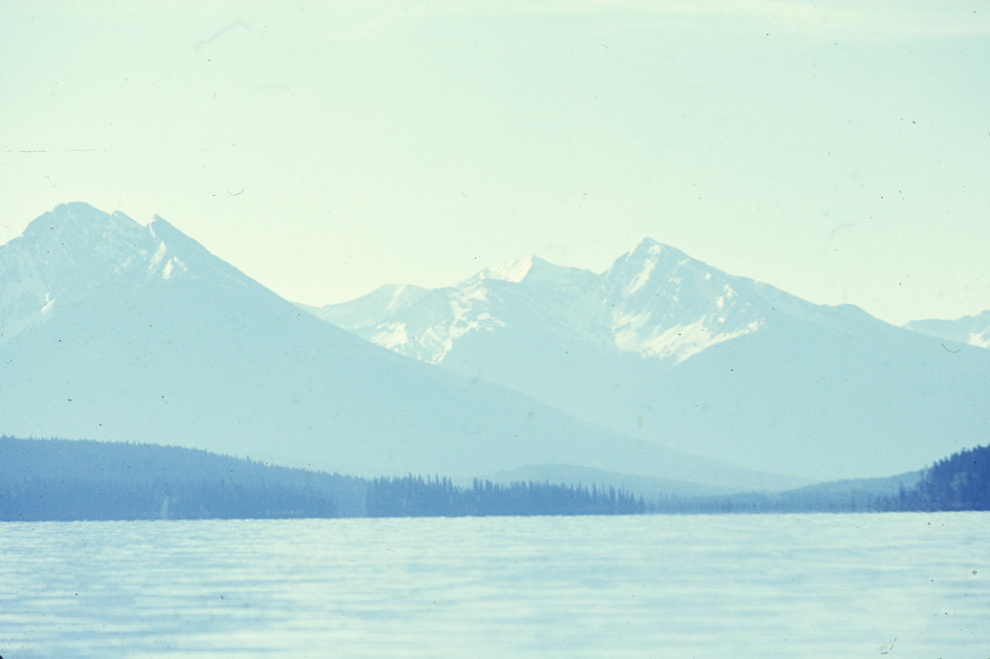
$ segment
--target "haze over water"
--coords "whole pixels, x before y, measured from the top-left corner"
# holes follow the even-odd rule
[[[980,657],[990,655],[989,527],[986,513],[939,514],[574,517],[3,524],[0,536],[0,654],[9,658],[67,657],[752,657]]]

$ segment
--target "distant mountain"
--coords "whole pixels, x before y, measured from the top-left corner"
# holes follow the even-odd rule
[[[726,273],[647,238],[601,274],[557,266],[535,256],[486,270],[454,286],[432,290],[391,285],[354,301],[311,310],[314,314],[385,348],[471,377],[509,387],[580,418],[618,432],[673,445],[690,452],[755,468],[825,480],[874,477],[903,472],[978,440],[990,426],[990,352],[961,345],[949,351],[938,340],[881,322],[856,307],[814,305],[766,284]]]
[[[397,355],[323,322],[282,299],[212,254],[159,217],[145,227],[118,212],[110,216],[83,203],[62,205],[31,222],[22,236],[0,248],[0,433],[25,437],[64,437],[177,445],[278,463],[364,476],[416,473],[467,477],[532,465],[563,464],[740,489],[778,489],[806,481],[783,478],[628,437],[576,419],[518,392]]]
[[[655,513],[693,514],[754,513],[795,513],[826,512],[835,513],[876,512],[894,509],[889,502],[896,499],[900,491],[918,486],[923,471],[915,471],[884,478],[843,480],[827,482],[780,492],[751,492],[722,495],[706,495],[691,497],[660,495],[646,504],[645,511]]]
[[[990,348],[990,309],[975,316],[966,316],[956,320],[944,320],[936,319],[911,321],[904,325],[904,328],[934,337],[940,338],[983,348]]]
[[[730,276],[691,259],[678,250],[647,239],[600,276],[584,270],[556,266],[535,256],[482,271],[474,277],[452,287],[432,290],[409,286],[385,286],[358,300],[312,310],[317,316],[403,354],[434,364],[444,362],[452,349],[472,333],[507,332],[525,322],[530,332],[540,329],[565,340],[591,344],[607,354],[627,353],[679,363],[711,346],[759,330],[765,323],[765,309],[753,299],[768,292],[775,297],[786,295],[762,284]],[[796,298],[790,298],[791,304],[801,304]]]

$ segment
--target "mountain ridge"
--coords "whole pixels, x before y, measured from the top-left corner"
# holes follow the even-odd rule
[[[965,316],[955,320],[932,319],[911,321],[905,324],[904,328],[931,336],[986,349],[990,349],[990,309],[975,315]]]
[[[375,316],[374,300],[366,297],[344,304],[362,308],[363,324],[349,325],[338,304],[315,309],[314,314],[396,352],[520,391],[585,420],[625,434],[677,446],[689,452],[820,480],[873,477],[902,472],[982,439],[990,424],[984,410],[990,403],[990,362],[985,351],[961,347],[958,354],[925,336],[889,325],[853,305],[815,305],[761,282],[728,274],[649,238],[642,240],[601,274],[567,269],[567,277],[546,276],[530,283],[526,259],[486,270],[452,286],[421,292],[414,302]],[[499,280],[486,277],[487,272],[514,273]],[[544,262],[543,271],[560,273],[563,269]]]
[[[85,205],[64,205],[36,220],[28,234],[0,248],[0,290],[18,293],[2,299],[24,313],[14,320],[24,326],[0,343],[0,432],[25,437],[52,436],[170,444],[268,460],[291,467],[312,467],[367,477],[412,472],[470,476],[534,464],[569,463],[664,478],[674,477],[742,489],[787,487],[807,481],[741,468],[593,426],[510,389],[423,364],[370,344],[299,309],[221,260],[167,222],[157,219],[145,228],[122,215],[111,216]],[[57,219],[65,229],[98,219],[120,235],[86,225],[80,234],[55,236]],[[57,299],[41,319],[46,294]],[[49,230],[51,246],[32,234]]]

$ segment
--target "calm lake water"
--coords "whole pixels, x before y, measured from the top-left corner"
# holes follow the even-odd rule
[[[262,521],[204,521],[0,524],[0,654],[6,659],[46,657],[506,657],[761,657],[861,657],[990,658],[990,513],[951,514],[674,516]]]

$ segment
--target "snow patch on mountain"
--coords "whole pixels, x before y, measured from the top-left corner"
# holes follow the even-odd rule
[[[33,325],[59,314],[59,308],[83,303],[97,286],[107,284],[126,287],[140,287],[163,282],[173,283],[191,273],[189,262],[177,255],[174,242],[182,243],[184,237],[157,215],[149,225],[143,226],[119,211],[109,215],[80,202],[61,205],[31,222],[19,237],[0,247],[0,343],[7,341]],[[237,277],[225,272],[228,279]],[[85,252],[89,258],[79,258]]]
[[[399,357],[305,314],[221,260],[160,218],[143,227],[119,213],[110,216],[84,204],[63,205],[30,224],[23,235],[0,249],[0,433],[178,444],[281,463],[371,476],[410,473],[437,473],[466,477],[538,464],[566,464],[662,478],[682,478],[752,489],[767,477],[715,460],[703,460],[587,424],[510,389]],[[421,349],[425,357],[441,356],[466,337],[475,338],[508,322],[497,309],[517,282],[480,278],[461,288],[437,291],[391,286],[374,299],[375,314],[358,305],[346,311],[390,348]]]
[[[712,346],[762,329],[765,317],[748,301],[739,300],[734,285],[746,287],[748,280],[734,278],[693,259],[678,250],[646,238],[601,274],[558,266],[532,256],[489,268],[453,286],[416,294],[411,302],[400,305],[384,300],[390,295],[397,299],[405,290],[401,288],[383,289],[344,305],[329,305],[313,313],[379,345],[432,364],[440,364],[466,335],[481,331],[498,331],[535,314],[557,334],[597,346],[599,350],[633,353],[648,359],[669,360],[676,365]]]
[[[533,266],[533,257],[527,257],[487,269],[478,274],[477,278],[482,280],[487,279],[491,279],[515,283],[519,283],[523,281],[529,273]]]
[[[405,306],[405,300],[409,291],[411,290],[409,286],[405,285],[398,285],[395,289],[389,302],[386,309],[389,313],[393,312]]]
[[[974,346],[984,348],[990,348],[990,327],[980,332],[970,332],[968,343]]]
[[[645,286],[649,279],[657,264],[656,260],[647,260],[644,264],[643,268],[627,286],[623,291],[623,297],[626,298],[630,297]]]
[[[680,324],[665,328],[661,326],[648,327],[650,313],[623,316],[618,310],[614,315],[612,328],[615,333],[616,346],[623,352],[635,352],[647,357],[662,359],[672,358],[678,364],[712,346],[759,330],[761,325],[760,321],[753,321],[743,328],[730,332],[720,332],[711,330],[709,318],[703,317],[687,324]],[[725,318],[715,320],[724,324]]]
[[[397,350],[399,347],[407,345],[409,341],[406,331],[406,323],[384,323],[378,326],[381,330],[371,337],[371,341],[376,344],[391,350]]]
[[[149,273],[154,272],[154,271],[162,261],[167,251],[167,247],[164,241],[159,243],[154,255],[151,259],[148,265],[148,269]]]
[[[990,309],[974,316],[965,316],[956,320],[931,319],[911,321],[904,325],[904,328],[934,337],[950,340],[990,350]]]
[[[614,336],[615,345],[620,351],[637,353],[646,358],[671,361],[676,365],[717,344],[760,330],[765,321],[763,312],[758,310],[748,301],[737,300],[738,294],[732,284],[746,286],[746,280],[732,277],[686,256],[683,252],[645,238],[632,251],[621,257],[601,277],[600,287],[605,291],[604,299],[611,309],[609,328]]]
[[[480,275],[479,279],[453,291],[448,302],[449,314],[446,319],[429,327],[419,337],[400,345],[407,346],[413,345],[413,356],[432,364],[439,364],[454,347],[455,342],[469,333],[477,331],[491,331],[505,326],[505,322],[493,317],[487,310],[488,290],[482,285]],[[377,341],[372,337],[372,341],[384,347],[391,347],[383,342]]]
[[[374,320],[366,328],[340,323],[345,328],[411,357],[438,364],[453,371],[520,391],[587,421],[650,440],[675,441],[680,448],[768,470],[845,478],[904,471],[985,436],[989,365],[986,350],[929,339],[885,324],[857,307],[817,305],[751,279],[730,275],[668,246],[646,238],[600,274],[557,266],[534,257],[492,268],[454,286],[427,291],[415,302],[394,313],[370,298],[353,302]],[[978,345],[990,343],[990,314],[952,329],[961,341]],[[409,342],[404,344],[375,335],[379,323],[405,323]]]
[[[172,257],[165,265],[162,269],[162,279],[166,280],[171,279],[174,272],[188,272],[188,267],[177,257]]]

